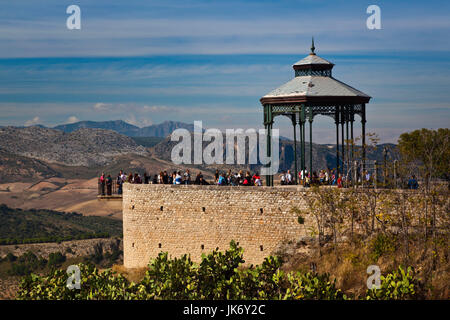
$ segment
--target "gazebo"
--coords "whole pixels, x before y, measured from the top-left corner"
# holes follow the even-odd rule
[[[333,118],[336,126],[336,168],[338,173],[342,173],[346,161],[353,161],[354,154],[353,145],[353,125],[355,113],[361,117],[362,131],[362,162],[364,171],[366,154],[365,145],[365,127],[366,119],[365,104],[369,102],[371,97],[364,93],[332,77],[332,69],[334,64],[322,58],[315,54],[314,39],[312,39],[311,52],[304,58],[293,65],[295,76],[292,80],[273,90],[260,99],[264,109],[264,125],[267,132],[267,156],[271,157],[271,134],[275,116],[281,115],[290,118],[293,124],[295,167],[294,172],[296,184],[298,177],[297,142],[296,131],[299,124],[300,150],[300,170],[306,170],[305,155],[305,133],[306,121],[309,121],[309,145],[310,151],[309,172],[313,173],[312,150],[312,123],[316,115],[325,115]],[[266,175],[266,186],[273,186],[273,175]],[[339,123],[341,127],[341,152],[339,152]],[[350,138],[349,135],[349,123],[350,125]]]

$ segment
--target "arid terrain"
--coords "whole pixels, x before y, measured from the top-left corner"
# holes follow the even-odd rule
[[[49,209],[66,212],[77,212],[86,215],[108,216],[121,219],[122,215],[122,201],[101,201],[97,200],[97,178],[87,179],[77,179],[51,178],[35,182],[16,182],[0,184],[0,202],[11,207],[26,209]]]

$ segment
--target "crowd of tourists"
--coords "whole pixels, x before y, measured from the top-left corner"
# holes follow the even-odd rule
[[[347,187],[348,183],[347,179],[351,179],[351,177],[338,173],[336,169],[319,170],[319,172],[313,171],[312,174],[305,169],[298,172],[298,184],[302,185],[306,187],[326,185],[337,186],[338,188]],[[373,185],[375,177],[368,170],[362,171],[363,170],[357,172],[357,176],[356,177],[358,184]],[[279,176],[281,185],[293,185],[297,183],[294,174],[289,170],[282,172]],[[407,189],[418,189],[419,185],[416,176],[412,175],[407,184]]]
[[[320,170],[319,172],[313,171],[312,174],[305,169],[298,172],[298,184],[308,187],[315,185],[332,185],[341,188],[344,184],[347,178],[341,174],[338,174],[337,170],[333,169],[334,170]],[[281,185],[291,185],[296,184],[296,180],[294,174],[289,170],[282,172],[279,177]]]
[[[99,179],[99,194],[104,195],[112,195],[114,193],[121,195],[123,192],[123,183],[142,184],[160,184],[191,185],[248,186],[262,186],[262,180],[260,176],[257,172],[253,174],[249,171],[244,172],[243,170],[233,173],[230,169],[226,172],[220,172],[216,170],[213,181],[206,181],[201,171],[193,178],[188,168],[185,172],[177,171],[173,171],[170,175],[166,170],[162,171],[158,174],[151,175],[146,173],[142,176],[138,173],[132,173],[128,174],[122,170],[118,174],[114,179],[109,175],[102,173]],[[306,187],[326,185],[335,186],[339,188],[346,187],[347,183],[347,176],[338,173],[336,169],[328,170],[313,171],[312,174],[306,170],[299,171],[297,181],[291,170],[283,171],[279,176],[281,185],[293,185],[297,183]],[[366,171],[357,175],[358,183],[363,183],[369,185],[373,182],[373,177],[370,172]],[[408,182],[408,189],[418,189],[418,183],[413,175]]]
[[[325,185],[337,186],[339,188],[345,187],[348,181],[347,180],[349,177],[340,173],[335,169],[329,169],[317,171],[310,172],[309,173],[307,169],[298,171],[298,184],[302,185],[306,187]],[[281,185],[291,185],[296,184],[295,175],[289,170],[282,172],[279,176]],[[363,172],[358,172],[357,179],[359,183],[369,184],[373,183],[373,177],[371,173],[367,170]]]
[[[217,169],[214,176],[214,181],[206,181],[201,171],[195,176],[194,180],[189,169],[184,172],[178,171],[173,171],[170,175],[166,170],[162,171],[158,174],[151,175],[146,173],[142,176],[138,173],[132,173],[128,174],[122,170],[118,174],[114,179],[108,174],[102,173],[99,179],[99,193],[102,195],[113,195],[113,188],[120,196],[123,192],[123,183],[142,184],[173,184],[178,185],[182,184],[187,185],[218,185],[222,186],[226,185],[233,186],[262,186],[262,181],[260,175],[257,173],[251,174],[250,171],[243,172],[242,170],[233,174],[231,170],[227,172],[220,172]]]

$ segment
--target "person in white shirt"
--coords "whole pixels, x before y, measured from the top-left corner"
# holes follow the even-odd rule
[[[125,173],[121,170],[120,173],[120,179],[122,180],[122,184],[123,183],[126,181],[127,177]]]
[[[173,179],[173,184],[181,184],[182,182],[181,172],[179,171],[178,171],[175,176],[174,181]]]
[[[290,172],[290,170],[288,170],[286,176],[286,180],[287,184],[292,184],[292,176]]]
[[[299,171],[302,173],[300,174],[301,176],[300,178],[304,185],[305,183],[305,182],[307,175],[307,170],[306,169]]]
[[[282,185],[286,185],[286,179],[284,171],[283,172],[280,176],[280,184]]]

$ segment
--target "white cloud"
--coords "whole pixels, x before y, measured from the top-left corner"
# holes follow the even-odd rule
[[[331,11],[317,16],[305,13],[297,16],[281,17],[263,16],[218,18],[214,17],[174,17],[170,19],[152,19],[135,17],[118,19],[111,23],[111,18],[91,17],[81,33],[69,33],[61,26],[60,19],[45,21],[31,19],[21,20],[9,20],[0,22],[0,42],[9,44],[0,51],[0,57],[33,57],[86,55],[91,56],[132,56],[136,55],[185,53],[202,54],[258,53],[292,53],[302,51],[309,47],[312,30],[318,39],[319,51],[352,52],[363,50],[372,52],[387,50],[414,51],[421,50],[425,46],[432,46],[434,51],[449,50],[449,41],[436,41],[441,38],[448,32],[450,25],[448,18],[444,15],[425,16],[419,13],[420,20],[413,17],[383,17],[384,31],[369,33],[365,27],[364,12],[356,17],[354,12],[343,15]]]
[[[151,119],[147,117],[145,118],[135,118],[137,117],[133,114],[130,114],[125,120],[125,122],[139,127],[143,127],[152,125],[153,123]]]
[[[80,120],[75,116],[70,116],[67,120],[66,122],[69,124],[79,122]]]
[[[39,117],[37,116],[34,117],[34,118],[25,122],[25,126],[32,126],[40,123],[41,121]]]
[[[93,108],[95,109],[93,110],[100,111],[108,111],[110,109],[111,105],[111,104],[104,103],[100,102],[101,103],[96,103]]]
[[[142,107],[142,111],[156,113],[160,113],[176,111],[176,108],[165,106],[150,106],[146,105]]]

